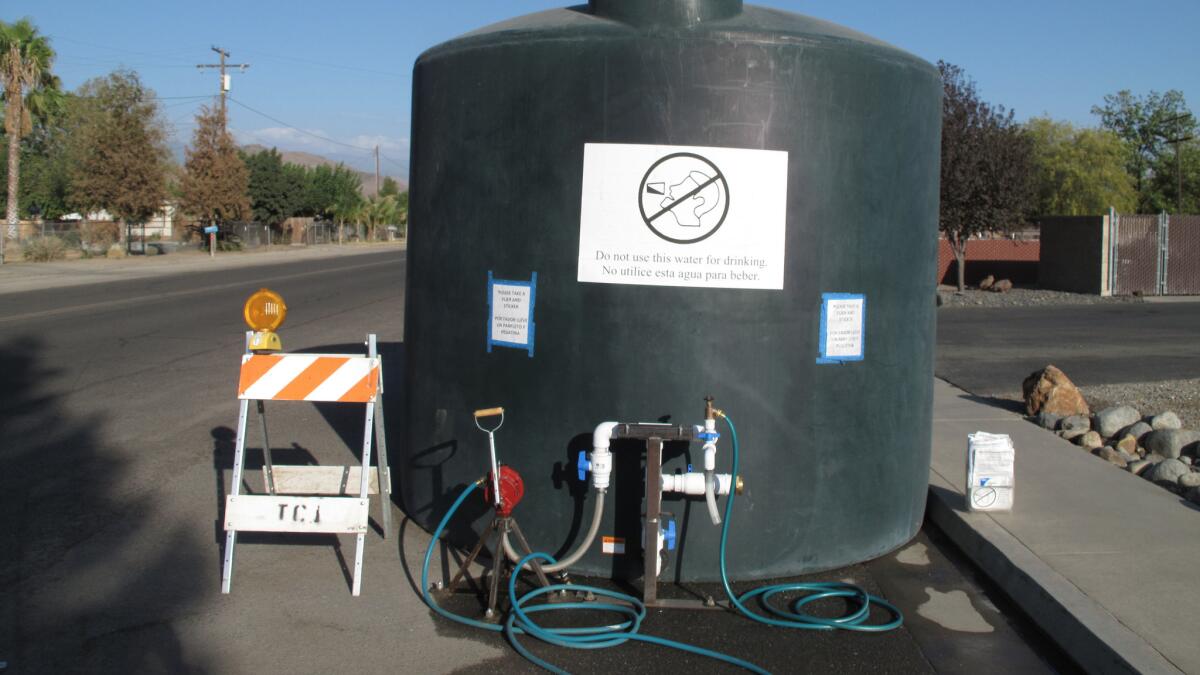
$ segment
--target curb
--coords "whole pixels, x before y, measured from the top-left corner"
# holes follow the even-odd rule
[[[988,515],[964,511],[963,495],[937,472],[931,470],[927,517],[933,522],[1054,641],[1088,673],[1183,673],[1158,651],[1070,581],[1053,569]]]

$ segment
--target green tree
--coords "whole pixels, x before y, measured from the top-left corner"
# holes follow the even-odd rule
[[[1154,212],[1166,211],[1174,213],[1200,214],[1200,142],[1193,141],[1178,144],[1179,157],[1175,156],[1176,149],[1159,157],[1152,168],[1154,177],[1151,183],[1150,205]],[[1178,197],[1182,187],[1182,200]]]
[[[8,175],[6,213],[8,239],[16,239],[19,222],[20,143],[22,135],[31,131],[33,117],[43,108],[53,107],[56,98],[55,93],[61,90],[59,80],[51,71],[55,55],[48,39],[41,35],[29,19],[22,19],[12,23],[0,22],[0,77],[3,81],[4,129],[8,141],[7,156]],[[0,239],[0,265],[4,260],[4,240]]]
[[[254,220],[263,223],[272,228],[278,228],[283,221],[297,214],[301,209],[306,196],[303,171],[287,170],[291,165],[286,166],[276,148],[247,155],[242,152],[241,156],[248,170],[248,186],[251,209]]]
[[[1029,120],[1025,126],[1032,143],[1035,172],[1035,212],[1041,215],[1092,215],[1106,212],[1110,206],[1125,213],[1137,207],[1138,195],[1132,179],[1125,169],[1127,147],[1112,131],[1097,129],[1077,128],[1069,123],[1041,117]]]
[[[1149,212],[1156,209],[1153,196],[1154,168],[1161,165],[1163,157],[1170,154],[1166,140],[1196,134],[1196,119],[1188,111],[1184,97],[1180,91],[1172,90],[1162,94],[1152,91],[1144,96],[1135,96],[1127,89],[1105,97],[1103,106],[1093,106],[1092,113],[1100,117],[1101,125],[1117,134],[1128,146],[1126,168],[1133,179],[1139,198],[1138,209]]]
[[[938,61],[944,87],[941,162],[941,196],[939,227],[946,237],[956,258],[959,290],[965,289],[965,260],[967,243],[971,237],[986,232],[1004,231],[1024,222],[1032,203],[1032,143],[1011,112],[981,100],[975,85],[958,66]]]
[[[389,176],[384,178],[378,194],[382,197],[393,196],[398,196],[401,192],[398,182],[393,178]]]
[[[251,212],[248,194],[249,175],[246,166],[238,155],[236,144],[225,127],[225,119],[220,109],[204,106],[196,117],[197,124],[191,144],[185,151],[185,171],[180,184],[180,196],[182,209],[206,225],[244,218]]]
[[[307,202],[310,215],[333,220],[338,226],[338,237],[341,244],[343,227],[349,223],[360,224],[359,209],[363,201],[361,190],[361,179],[359,174],[339,164],[335,166],[320,165],[308,172]]]
[[[87,81],[76,91],[69,141],[71,202],[84,213],[102,209],[128,224],[145,222],[161,209],[169,195],[167,181],[170,168],[170,154],[167,144],[167,133],[154,92],[143,84],[135,71],[118,70],[106,76]]]

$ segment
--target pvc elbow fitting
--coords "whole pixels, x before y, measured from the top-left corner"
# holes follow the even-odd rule
[[[620,422],[606,421],[597,426],[593,434],[593,450],[590,457],[593,487],[597,490],[608,490],[612,469],[612,456],[610,450],[610,443],[613,431]]]

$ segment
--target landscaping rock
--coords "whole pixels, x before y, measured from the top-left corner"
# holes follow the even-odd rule
[[[1050,430],[1054,430],[1057,429],[1062,417],[1059,415],[1042,410],[1035,418],[1036,423],[1043,428]]]
[[[999,293],[1005,293],[1012,290],[1013,286],[1011,281],[1007,279],[1002,279],[992,284],[989,290]]]
[[[1151,461],[1143,460],[1138,460],[1128,464],[1127,469],[1132,473],[1136,475],[1141,475],[1146,469],[1152,465]]]
[[[1056,432],[1062,438],[1069,441],[1073,441],[1078,438],[1089,432],[1087,429],[1063,429]]]
[[[1106,408],[1096,413],[1093,426],[1103,438],[1110,438],[1116,436],[1119,431],[1136,423],[1141,420],[1141,413],[1133,407],[1123,405]]]
[[[1122,436],[1127,435],[1131,435],[1139,440],[1154,429],[1144,421],[1139,421],[1118,434]]]
[[[1128,464],[1137,461],[1139,461],[1139,457],[1135,454],[1130,454],[1120,450],[1116,451],[1120,458]]]
[[[1185,453],[1195,455],[1195,445],[1200,442],[1200,433],[1191,430],[1175,429],[1163,429],[1154,431],[1147,435],[1143,441],[1148,452],[1158,454],[1168,458],[1176,458]]]
[[[1171,411],[1166,411],[1154,416],[1150,420],[1150,425],[1154,430],[1181,429],[1182,425],[1180,420],[1176,413]]]
[[[1138,445],[1137,438],[1130,434],[1127,434],[1120,439],[1115,445],[1116,449],[1132,455],[1136,455]]]
[[[989,275],[979,282],[979,290],[990,290],[994,283],[995,283],[995,279],[993,275]]]
[[[1031,416],[1036,415],[1043,410],[1060,415],[1090,415],[1090,409],[1079,390],[1061,370],[1051,364],[1044,368],[1029,375],[1023,382],[1023,395],[1027,412]]]
[[[1059,428],[1066,431],[1087,431],[1091,429],[1091,421],[1087,416],[1081,415],[1071,415],[1060,420]]]
[[[1190,467],[1194,465],[1193,458],[1187,455],[1182,455],[1177,459]]]
[[[1166,459],[1153,467],[1146,475],[1148,479],[1156,483],[1165,484],[1173,486],[1177,484],[1179,477],[1190,473],[1189,467],[1185,465],[1177,459]]]
[[[1188,489],[1198,487],[1200,487],[1200,473],[1190,472],[1190,473],[1182,475],[1177,479],[1177,483],[1180,488]]]
[[[1122,468],[1127,468],[1128,462],[1124,459],[1119,452],[1108,446],[1104,446],[1096,450],[1094,454],[1110,463]]]
[[[1074,440],[1079,445],[1089,450],[1100,447],[1104,445],[1103,439],[1100,434],[1094,431],[1088,431]]]

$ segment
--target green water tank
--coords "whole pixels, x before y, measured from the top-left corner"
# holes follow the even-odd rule
[[[563,553],[584,537],[596,495],[575,475],[578,452],[590,450],[592,429],[602,421],[700,423],[707,394],[739,424],[745,490],[734,511],[729,566],[733,578],[766,578],[834,568],[879,556],[909,541],[922,522],[929,473],[941,83],[935,67],[869,36],[819,20],[731,0],[592,0],[590,4],[534,14],[481,29],[427,50],[415,63],[405,330],[404,438],[396,473],[405,510],[427,528],[435,524],[459,490],[488,470],[487,440],[470,413],[477,408],[504,406],[507,417],[496,437],[500,458],[524,476],[526,493],[515,514],[535,549]],[[639,444],[614,442],[614,476],[599,540],[575,568],[584,573],[635,577],[640,571],[643,474]],[[663,578],[714,580],[719,530],[710,523],[702,500],[665,497],[681,537]],[[665,448],[667,473],[701,467],[700,445],[672,443]],[[469,545],[489,516],[481,502],[451,536]],[[729,471],[729,435],[718,441],[717,471]]]

